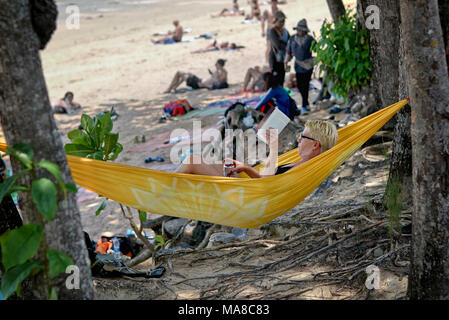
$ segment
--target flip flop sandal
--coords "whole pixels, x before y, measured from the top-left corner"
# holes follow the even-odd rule
[[[165,267],[161,266],[158,267],[154,269],[149,271],[145,277],[146,278],[159,278],[165,273],[166,269]]]

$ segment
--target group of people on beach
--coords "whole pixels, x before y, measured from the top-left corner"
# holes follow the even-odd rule
[[[265,10],[262,14],[257,0],[250,0],[251,12],[247,17],[260,20],[262,28],[262,36],[266,38],[267,44],[265,55],[265,61],[268,65],[257,66],[248,68],[243,81],[242,91],[267,91],[266,96],[271,97],[280,108],[288,110],[290,106],[284,106],[283,102],[289,103],[287,91],[278,89],[285,87],[292,89],[297,88],[302,98],[301,114],[306,114],[310,111],[308,98],[309,94],[309,85],[313,71],[314,61],[311,50],[316,40],[310,34],[306,19],[301,19],[294,28],[295,34],[291,35],[285,27],[286,15],[279,9],[278,4],[285,3],[277,0],[270,0],[270,10]],[[209,71],[211,77],[204,81],[193,73],[178,71],[164,93],[171,93],[185,81],[187,85],[193,89],[205,88],[212,89],[228,88],[227,73],[224,67],[225,60],[219,59],[216,64],[216,72]],[[191,52],[196,53],[218,50],[237,49],[236,43],[214,41],[205,48]],[[237,0],[233,0],[232,9],[223,9],[217,16],[237,15],[242,13]],[[289,63],[294,59],[294,73],[286,77],[286,73],[290,70]],[[268,82],[268,72],[272,75],[273,81]],[[170,41],[165,38],[159,41]]]
[[[260,111],[268,101],[275,101],[275,106],[291,118],[289,112],[292,101],[284,86],[292,88],[296,85],[302,97],[302,106],[301,111],[308,111],[308,91],[314,63],[311,51],[314,41],[305,19],[301,19],[294,29],[296,33],[291,36],[285,27],[286,16],[277,6],[281,1],[271,0],[271,11],[267,10],[261,13],[257,0],[250,0],[251,12],[246,18],[255,18],[262,22],[262,36],[266,37],[267,47],[265,58],[268,65],[250,67],[246,72],[243,84],[243,91],[251,90],[267,92],[255,108]],[[225,159],[233,162],[234,168],[231,172],[231,176],[238,177],[237,172],[245,172],[252,178],[259,178],[283,173],[318,155],[334,146],[337,141],[338,135],[335,125],[330,122],[321,120],[308,120],[305,125],[305,129],[298,135],[298,152],[302,160],[298,162],[275,167],[277,152],[271,152],[266,166],[267,170],[260,173],[251,167],[232,159]],[[204,80],[189,72],[177,71],[165,92],[169,93],[174,91],[184,82],[193,89],[206,88],[210,90],[228,88],[228,73],[225,68],[226,60],[217,59],[214,71],[208,70],[210,77]],[[223,175],[223,165],[210,165],[201,160],[201,154],[190,154],[190,160],[180,166],[176,172],[183,173],[219,176]],[[54,106],[54,112],[69,113],[81,106],[73,101],[74,96],[73,92],[67,92],[63,98]],[[172,43],[181,41],[184,30],[177,19],[173,23],[175,29],[166,36],[152,42],[159,43]],[[229,10],[222,10],[218,16],[245,14],[238,6],[238,0],[233,0],[233,8]],[[224,43],[219,43],[215,41],[205,50],[235,48],[236,44]],[[271,150],[277,143],[277,135],[271,129],[265,138]],[[294,66],[295,76],[286,76],[290,61],[295,58]]]
[[[246,15],[246,19],[256,19],[261,22],[262,30],[262,36],[266,37],[267,47],[265,57],[267,65],[260,65],[248,68],[244,78],[242,90],[266,92],[254,109],[261,111],[269,101],[274,101],[276,107],[292,119],[291,110],[292,99],[284,87],[297,88],[302,97],[301,115],[309,111],[308,91],[313,69],[314,62],[311,51],[315,41],[311,35],[305,19],[300,19],[294,28],[296,34],[290,35],[285,26],[286,16],[278,7],[281,1],[271,0],[271,10],[265,10],[262,14],[257,0],[250,0],[251,12]],[[320,120],[306,121],[305,130],[298,136],[298,152],[302,160],[299,162],[277,167],[268,164],[276,162],[277,152],[271,152],[266,167],[272,169],[259,173],[251,167],[232,159],[224,159],[233,162],[234,166],[230,176],[237,177],[236,172],[244,172],[254,179],[283,173],[329,149],[336,143],[338,136],[336,127],[331,122]],[[210,78],[204,81],[192,73],[179,71],[175,75],[165,93],[173,92],[184,82],[193,89],[205,88],[212,89],[227,88],[227,72],[225,68],[225,60],[219,58],[215,65],[216,71],[209,70]],[[177,172],[182,173],[219,176],[223,175],[223,165],[205,164],[200,154],[192,154],[189,160],[178,168]],[[219,17],[245,15],[238,5],[238,0],[233,0],[233,5],[231,9],[225,8],[211,17]],[[234,47],[235,45],[228,42],[220,43],[214,42],[204,49],[194,51],[195,53]],[[270,131],[266,140],[270,147],[276,143],[277,135]],[[294,73],[286,76],[290,68],[289,63],[294,59]]]

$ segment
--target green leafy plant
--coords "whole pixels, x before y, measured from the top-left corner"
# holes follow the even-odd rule
[[[73,130],[68,133],[68,137],[71,141],[71,143],[65,145],[65,150],[67,154],[72,155],[106,161],[109,160],[115,160],[123,149],[123,146],[118,142],[119,134],[117,133],[112,133],[113,124],[111,119],[112,109],[111,112],[106,112],[98,115],[93,118],[86,114],[81,115],[81,125],[80,129]]]
[[[111,117],[113,113],[113,108],[111,111],[99,114],[92,118],[84,113],[81,117],[80,129],[73,130],[68,133],[68,137],[72,142],[64,146],[67,154],[99,160],[106,161],[111,160],[115,160],[123,150],[123,146],[118,141],[119,137],[119,133],[112,133],[113,123]],[[121,210],[124,217],[129,220],[131,227],[138,237],[151,252],[155,250],[149,241],[143,236],[143,223],[147,218],[147,213],[139,210],[139,215],[140,227],[137,226],[133,219],[131,208],[126,207],[128,214],[125,213],[124,207],[120,204]],[[106,208],[107,198],[104,198],[96,211],[97,216]]]
[[[7,178],[0,185],[0,203],[5,196],[18,191],[31,192],[33,203],[40,214],[38,218],[40,224],[29,223],[15,229],[6,232],[0,236],[0,243],[2,254],[2,263],[5,271],[3,275],[0,289],[5,300],[15,292],[20,296],[21,282],[28,277],[43,272],[46,283],[48,299],[57,299],[56,292],[51,285],[50,280],[66,270],[67,266],[73,265],[73,260],[64,253],[57,250],[48,249],[43,230],[45,223],[53,220],[57,212],[58,196],[58,188],[61,190],[66,204],[67,191],[76,192],[76,185],[64,183],[59,167],[52,162],[44,160],[37,162],[33,161],[34,151],[29,145],[19,143],[7,149],[7,154],[19,160],[22,165],[22,170],[18,173]],[[50,173],[56,182],[46,178],[37,179],[36,174],[37,169],[45,169]],[[25,185],[16,184],[16,180],[23,175],[31,175],[31,188]],[[42,260],[35,258],[39,250],[42,250]]]
[[[106,112],[98,114],[93,118],[86,114],[82,114],[81,119],[81,123],[79,129],[72,130],[68,134],[71,143],[66,144],[64,147],[67,154],[82,157],[105,161],[110,160],[115,160],[123,150],[123,146],[118,141],[119,137],[119,133],[115,133],[111,132],[113,128],[113,123],[111,117],[113,113],[113,107],[110,112]],[[96,212],[97,216],[105,209],[107,200],[105,197]]]
[[[362,28],[357,22],[356,15],[352,10],[348,10],[343,17],[336,22],[331,23],[325,22],[320,29],[321,37],[314,49],[317,53],[316,60],[321,62],[320,70],[325,72],[327,82],[333,82],[332,92],[341,96],[347,98],[349,90],[361,87],[367,84],[371,77],[371,66],[369,49],[368,34],[367,30]]]

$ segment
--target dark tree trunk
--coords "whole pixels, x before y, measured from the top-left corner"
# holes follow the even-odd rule
[[[447,66],[444,53],[445,51],[437,0],[418,0],[414,1],[400,0],[400,7],[404,44],[408,86],[412,107],[411,128],[412,136],[413,180],[412,255],[408,286],[408,294],[411,299],[449,299],[449,175],[449,80],[447,76]]]
[[[346,11],[343,3],[342,0],[327,0],[327,2],[333,21],[335,22],[339,20],[339,17],[344,15]]]
[[[49,28],[43,27],[38,33],[33,28],[30,5],[28,0],[20,1],[0,0],[0,114],[3,128],[8,146],[19,142],[29,144],[35,150],[34,161],[45,159],[53,162],[59,165],[64,180],[68,183],[73,182],[57,127],[52,115],[41,64],[38,49],[44,46],[51,28],[51,23],[44,23]],[[44,234],[48,248],[62,251],[72,258],[80,273],[80,290],[70,290],[66,288],[65,281],[68,274],[63,274],[55,278],[52,283],[60,299],[93,299],[93,289],[89,261],[82,231],[81,220],[75,194],[69,192],[66,206],[60,201],[55,219],[44,226]],[[38,213],[33,204],[29,193],[20,193],[20,204],[24,223],[37,222]],[[47,298],[46,290],[36,285],[42,282],[42,277],[36,277],[33,287],[33,298]],[[12,158],[12,165],[15,172],[20,171],[20,164]],[[18,182],[29,186],[31,182],[27,177]],[[36,172],[38,177],[49,176],[44,170]],[[40,1],[30,1],[35,4]]]
[[[372,69],[370,84],[375,94],[378,109],[392,104],[398,101],[399,73],[399,41],[400,37],[399,30],[400,21],[399,14],[399,6],[396,0],[359,0],[357,3],[357,10],[358,20],[365,29],[365,23],[366,19],[365,12],[368,6],[373,5],[379,7],[379,18],[380,24],[379,29],[366,29],[369,33],[370,53],[370,58]],[[383,128],[388,129],[393,129],[395,121],[391,121]]]
[[[441,24],[443,35],[445,45],[446,57],[446,61],[449,66],[449,12],[449,0],[440,0],[438,1],[439,7],[439,12]]]
[[[410,103],[395,115],[396,121],[392,148],[392,152],[389,175],[385,195],[389,195],[389,189],[393,184],[397,184],[400,186],[401,196],[401,201],[403,209],[409,208],[413,205],[412,200],[412,148],[411,133],[410,129],[411,125],[411,109]],[[408,94],[407,82],[406,77],[404,43],[401,30],[400,44],[399,49],[399,77],[398,100],[406,99],[409,95]]]

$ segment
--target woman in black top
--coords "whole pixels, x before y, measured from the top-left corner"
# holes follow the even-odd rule
[[[282,11],[276,11],[275,18],[273,24],[273,28],[269,30],[268,36],[270,41],[271,47],[269,57],[269,64],[273,74],[278,78],[280,84],[283,85],[285,78],[285,72],[284,61],[286,53],[286,49],[288,41],[290,36],[288,32],[284,27],[286,17]]]

